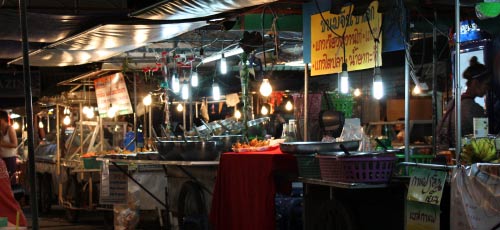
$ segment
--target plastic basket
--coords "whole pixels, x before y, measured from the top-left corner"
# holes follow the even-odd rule
[[[334,156],[318,155],[320,167],[321,176],[323,180],[335,182],[362,183],[386,183],[390,180],[395,163],[397,158],[393,155],[387,155],[371,156],[367,157],[363,156],[349,157],[338,157]]]
[[[321,178],[319,162],[319,159],[315,157],[316,156],[312,154],[310,155],[295,155],[297,162],[298,166],[299,176],[305,178],[312,178],[319,179]]]
[[[336,92],[327,92],[326,94],[328,98],[328,101],[324,100],[322,100],[322,109],[325,110],[331,109],[330,108],[327,103],[330,102],[333,107],[336,111],[340,111],[344,113],[344,117],[347,118],[351,118],[353,113],[354,100],[352,95],[348,94],[346,95],[340,94]]]
[[[84,169],[100,169],[102,163],[101,161],[97,161],[95,157],[90,157],[88,158],[82,158],[83,162]]]

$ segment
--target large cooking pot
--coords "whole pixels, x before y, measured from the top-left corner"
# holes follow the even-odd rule
[[[215,141],[217,150],[221,152],[230,152],[233,144],[237,142],[243,142],[243,135],[223,135],[219,136],[212,136],[210,140],[211,141]]]
[[[269,123],[270,119],[269,117],[262,117],[264,118],[260,118],[248,121],[247,123],[248,127],[248,136],[251,137],[256,136],[260,137],[264,137],[267,133],[267,127]]]
[[[220,154],[217,150],[215,141],[169,141],[157,140],[158,151],[163,160],[173,160],[196,161],[209,161],[216,160]]]

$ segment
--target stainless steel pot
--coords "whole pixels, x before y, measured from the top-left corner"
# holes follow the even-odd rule
[[[342,151],[340,144],[344,145],[348,151],[355,151],[358,149],[360,141],[345,141],[343,142],[289,142],[281,143],[280,146],[281,151],[285,153],[298,154],[307,154],[320,153],[331,152]]]
[[[161,156],[163,160],[173,160],[196,161],[209,161],[216,160],[220,154],[217,150],[215,141],[167,141],[157,140],[158,151]]]
[[[241,135],[223,135],[219,136],[212,136],[210,140],[211,141],[215,141],[217,150],[223,153],[224,152],[230,152],[233,144],[234,144],[239,141],[239,142],[243,142],[243,136]]]

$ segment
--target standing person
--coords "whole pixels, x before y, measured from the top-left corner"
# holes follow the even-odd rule
[[[8,227],[12,227],[17,223],[21,226],[28,226],[24,215],[18,203],[15,199],[13,193],[11,189],[10,179],[4,161],[0,160],[0,217],[7,217],[8,221]]]
[[[15,131],[13,127],[9,123],[8,113],[2,110],[0,113],[0,156],[5,163],[10,177],[15,173],[16,169],[16,165],[17,155],[16,151],[17,145],[17,139]]]
[[[466,83],[467,89],[461,96],[461,129],[462,135],[473,134],[473,117],[486,117],[486,111],[482,106],[475,102],[475,98],[485,96],[489,89],[491,84],[491,71],[484,65],[478,62],[477,56],[473,56],[470,60],[469,67],[464,71],[463,76],[467,81]],[[446,112],[443,116],[443,118],[438,126],[439,135],[438,136],[438,143],[444,147],[454,147],[455,139],[454,129],[455,125],[454,104],[453,100],[448,104]]]

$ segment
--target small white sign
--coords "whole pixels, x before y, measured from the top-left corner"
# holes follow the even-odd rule
[[[487,137],[488,133],[488,118],[478,118],[474,117],[473,120],[474,137],[478,138],[479,137]]]

